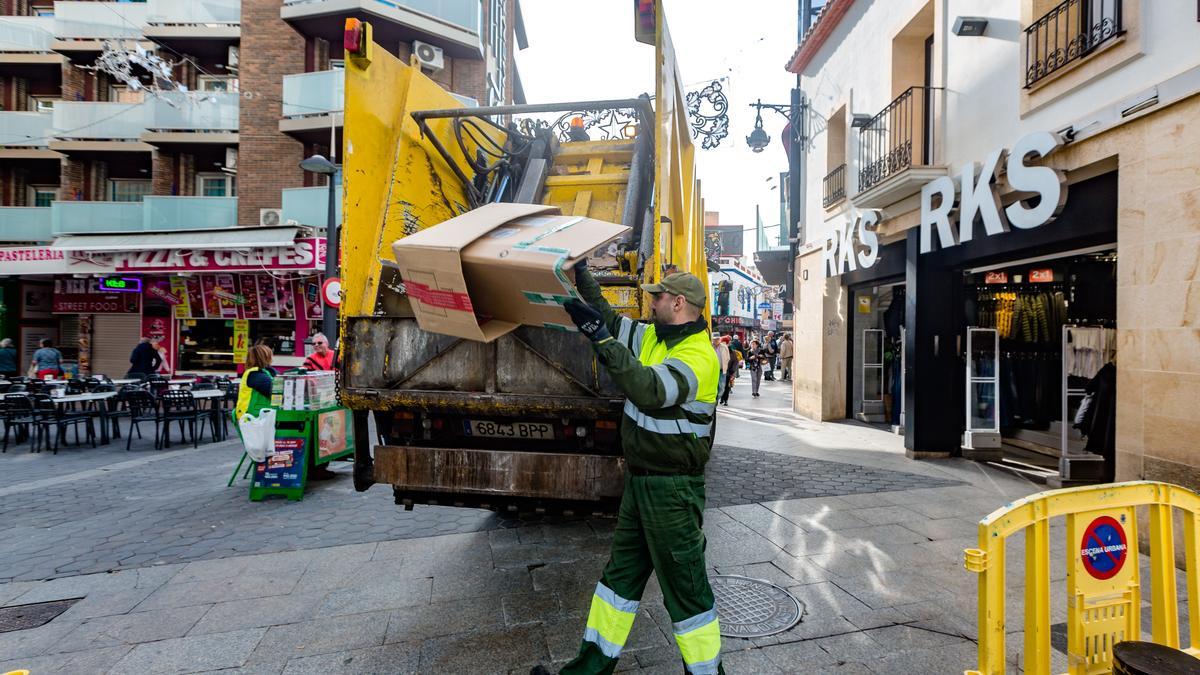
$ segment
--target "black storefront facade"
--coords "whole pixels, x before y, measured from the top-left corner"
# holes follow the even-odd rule
[[[829,278],[815,251],[803,264],[798,283],[808,285],[809,305],[800,307],[798,320],[810,331],[802,353],[822,344],[822,356],[803,367],[820,368],[821,390],[814,384],[797,384],[797,398],[807,395],[808,415],[825,419],[854,418],[902,434],[909,457],[963,456],[964,434],[968,427],[967,333],[974,326],[976,338],[988,323],[974,300],[1001,292],[1018,297],[1061,295],[1065,311],[1058,321],[1045,321],[1038,344],[1023,342],[1019,334],[999,338],[999,377],[994,397],[1005,447],[1011,442],[1041,449],[1041,464],[1056,473],[1059,446],[1082,447],[1077,430],[1062,445],[1057,440],[1063,424],[1070,427],[1077,399],[1065,417],[1059,412],[1062,389],[1054,384],[1062,371],[1062,327],[1078,320],[1072,308],[1087,305],[1091,296],[1102,296],[1111,307],[1105,314],[1105,325],[1115,329],[1118,172],[1114,170],[1064,185],[1066,199],[1056,218],[1030,229],[1011,228],[989,236],[977,217],[971,240],[921,253],[921,226],[888,235],[888,243],[876,246],[874,263]],[[1029,408],[1023,396],[1034,388],[1014,386],[1006,358],[1026,369],[1047,373],[1046,386],[1037,389],[1042,418],[1025,420],[1012,411]],[[1113,273],[1103,285],[1076,278],[1071,271],[1092,258],[1103,260]],[[863,331],[875,331],[887,350],[900,349],[877,360],[884,370],[872,376],[872,357],[877,355]],[[872,411],[867,390],[880,388],[874,378],[882,380],[885,403]],[[870,256],[859,232],[852,243],[856,253]],[[1018,201],[1011,192],[1000,197],[1003,207]],[[844,244],[828,243],[834,259]],[[1036,207],[1038,196],[1022,201],[1027,208]],[[1021,359],[1035,357],[1045,359],[1033,365]],[[892,389],[892,372],[899,377],[898,388]],[[1108,457],[1106,475],[1111,475],[1113,462]]]
[[[1016,229],[990,236],[981,236],[983,226],[977,221],[973,240],[921,254],[919,227],[907,231],[904,260],[905,315],[904,372],[905,447],[911,457],[954,456],[962,454],[963,434],[966,428],[966,329],[975,322],[964,309],[978,289],[968,281],[982,276],[971,271],[983,269],[1007,270],[993,274],[1013,274],[1001,287],[1016,294],[1033,282],[1022,276],[1083,252],[1094,255],[1106,250],[1114,270],[1112,288],[1098,288],[1064,279],[1058,284],[1071,300],[1101,293],[1115,299],[1115,252],[1117,237],[1117,171],[1113,171],[1070,185],[1064,208],[1054,220],[1032,229]]]

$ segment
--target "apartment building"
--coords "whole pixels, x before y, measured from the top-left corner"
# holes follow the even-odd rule
[[[1200,489],[1200,466],[1191,443],[1200,424],[1184,402],[1192,400],[1200,367],[1199,333],[1190,301],[1200,257],[1200,126],[1200,17],[1195,3],[1182,0],[896,0],[831,0],[787,63],[800,76],[809,105],[806,236],[797,264],[795,409],[818,419],[856,418],[903,432],[910,457],[960,455],[1006,464],[1051,484],[1110,479],[1160,479]],[[1091,413],[1077,416],[1085,392],[1092,392]]]
[[[303,158],[319,153],[338,162],[342,135],[341,40],[347,17],[371,22],[377,44],[406,59],[415,54],[425,73],[472,106],[524,100],[513,54],[526,40],[517,0],[234,0],[121,2],[0,0],[0,289],[7,312],[0,314],[0,334],[18,340],[24,360],[39,338],[57,339],[82,372],[123,373],[135,338],[152,330],[168,343],[172,370],[233,370],[235,332],[247,332],[249,340],[266,339],[281,353],[303,355],[304,340],[318,326],[329,179],[300,169]],[[97,63],[112,46],[164,62],[179,90],[146,91],[157,82],[143,66],[132,66],[137,83],[111,75]],[[118,277],[137,280],[138,300],[114,302]]]

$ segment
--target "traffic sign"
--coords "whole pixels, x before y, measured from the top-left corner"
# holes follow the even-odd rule
[[[1119,522],[1110,516],[1098,516],[1085,529],[1081,545],[1081,560],[1084,568],[1093,577],[1101,580],[1110,579],[1120,572],[1127,558],[1128,544],[1125,531]]]
[[[322,297],[325,305],[336,308],[340,306],[341,283],[340,278],[334,277],[330,277],[325,280],[322,285]]]

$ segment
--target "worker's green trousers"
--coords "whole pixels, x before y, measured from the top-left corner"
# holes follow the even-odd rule
[[[673,631],[687,671],[696,675],[721,673],[719,628],[712,591],[707,578],[704,558],[705,542],[702,527],[705,492],[703,476],[627,476],[612,544],[611,556],[593,596],[582,645],[578,655],[560,671],[565,675],[612,673],[630,634],[642,595],[651,573],[656,571],[664,596],[664,603],[673,623]]]

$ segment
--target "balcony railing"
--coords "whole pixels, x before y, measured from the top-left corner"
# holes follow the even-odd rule
[[[148,8],[146,3],[69,1],[59,0],[55,2],[54,35],[60,39],[73,39],[140,38],[146,21]]]
[[[39,242],[50,241],[53,237],[52,230],[51,207],[0,207],[0,241],[9,242]]]
[[[67,233],[125,232],[142,231],[143,204],[139,202],[64,201],[55,201],[51,206],[53,234]]]
[[[282,189],[282,220],[284,224],[294,220],[298,224],[312,227],[327,227],[328,191],[327,185],[318,187]],[[336,209],[336,220],[341,223],[342,213],[342,187],[338,185],[335,189]]]
[[[823,206],[827,208],[832,205],[837,203],[846,197],[846,188],[845,184],[846,164],[842,164],[831,171],[823,180]]]
[[[49,17],[4,16],[0,23],[0,52],[50,52],[55,28],[55,18]]]
[[[147,23],[155,25],[239,25],[241,17],[241,0],[148,0]]]
[[[341,112],[344,107],[344,71],[339,69],[289,75],[283,76],[283,98],[282,113],[283,117],[300,117]]]
[[[480,3],[474,0],[363,0],[362,5],[367,8],[374,6],[380,10],[397,9],[421,13],[439,21],[457,26],[478,34],[480,30]],[[284,6],[309,5],[318,5],[326,0],[283,0]]]
[[[76,101],[60,101],[55,103],[53,111],[54,136],[65,139],[110,140],[137,140],[147,125],[147,113],[149,109],[145,103],[123,103]]]
[[[236,92],[170,92],[149,100],[144,104],[148,106],[146,128],[158,131],[237,131],[239,120],[239,109],[240,95]]]
[[[22,112],[0,112],[0,147],[46,147],[53,132],[53,126],[52,113]]]
[[[50,211],[51,230],[54,235],[73,233],[130,232],[236,227],[237,197],[151,196],[145,196],[142,202],[70,201],[53,201]]]
[[[941,89],[929,87],[910,87],[881,111],[862,129],[859,142],[859,192],[865,191],[913,166],[930,164],[934,155],[933,113],[935,94]]]
[[[180,230],[233,227],[237,225],[237,197],[161,196],[145,196],[143,200],[143,214],[142,225],[144,230]]]
[[[1025,84],[1027,88],[1071,63],[1085,58],[1103,44],[1123,34],[1122,15],[1122,0],[1066,0],[1025,29],[1025,57],[1026,69]]]

